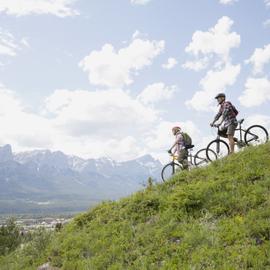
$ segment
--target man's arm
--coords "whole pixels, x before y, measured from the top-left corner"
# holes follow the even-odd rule
[[[222,107],[220,107],[219,111],[216,115],[213,121],[210,125],[213,126],[215,122],[219,120],[219,119],[222,115]]]

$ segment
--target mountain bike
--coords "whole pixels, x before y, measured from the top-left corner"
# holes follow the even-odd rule
[[[238,132],[239,136],[235,141],[236,145],[240,148],[247,146],[254,145],[254,146],[265,143],[269,140],[269,137],[268,132],[263,126],[259,125],[253,125],[247,128],[248,129],[243,129],[242,126],[244,119],[241,119],[238,123],[238,128],[236,128],[236,132]],[[209,143],[206,149],[206,155],[208,160],[211,161],[227,156],[229,154],[230,150],[228,143],[221,139],[219,134],[218,136],[217,134],[217,138]],[[215,125],[214,126],[214,127],[219,128],[219,126]],[[215,155],[212,155],[214,151]]]
[[[207,165],[210,161],[207,159],[206,154],[206,148],[204,148],[200,150],[193,156],[191,152],[192,152],[194,145],[192,145],[187,149],[188,151],[188,166],[189,170],[190,170],[195,167],[201,167]],[[162,180],[165,182],[167,180],[172,177],[175,173],[180,171],[183,170],[183,166],[178,161],[178,156],[176,155],[171,154],[172,161],[165,165],[162,170],[161,173]],[[215,155],[215,152],[213,151],[212,155]],[[211,151],[213,150],[208,150]]]

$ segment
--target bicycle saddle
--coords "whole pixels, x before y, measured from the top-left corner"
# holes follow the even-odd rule
[[[240,124],[242,124],[244,121],[244,119],[242,119],[237,122]]]
[[[194,145],[189,145],[185,146],[186,149],[190,149],[194,148]]]

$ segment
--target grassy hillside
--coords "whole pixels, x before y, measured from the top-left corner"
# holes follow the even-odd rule
[[[45,246],[41,247],[39,253],[36,247],[20,249],[3,259],[1,269],[36,269],[36,266],[46,262],[49,256],[52,264],[66,270],[95,269],[105,270],[132,269],[136,270],[151,269],[195,269],[270,269],[270,144],[255,148],[251,147],[240,153],[216,162],[206,168],[196,169],[190,172],[182,172],[164,184],[155,185],[117,202],[105,202],[92,210],[76,217],[73,222],[52,236],[46,238]],[[39,254],[32,254],[34,251]]]

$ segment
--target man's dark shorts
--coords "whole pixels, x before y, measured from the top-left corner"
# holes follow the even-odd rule
[[[234,123],[228,126],[228,127],[218,131],[218,134],[223,137],[226,137],[227,139],[228,135],[230,136],[234,136],[236,128],[237,128],[237,124],[234,124]]]

